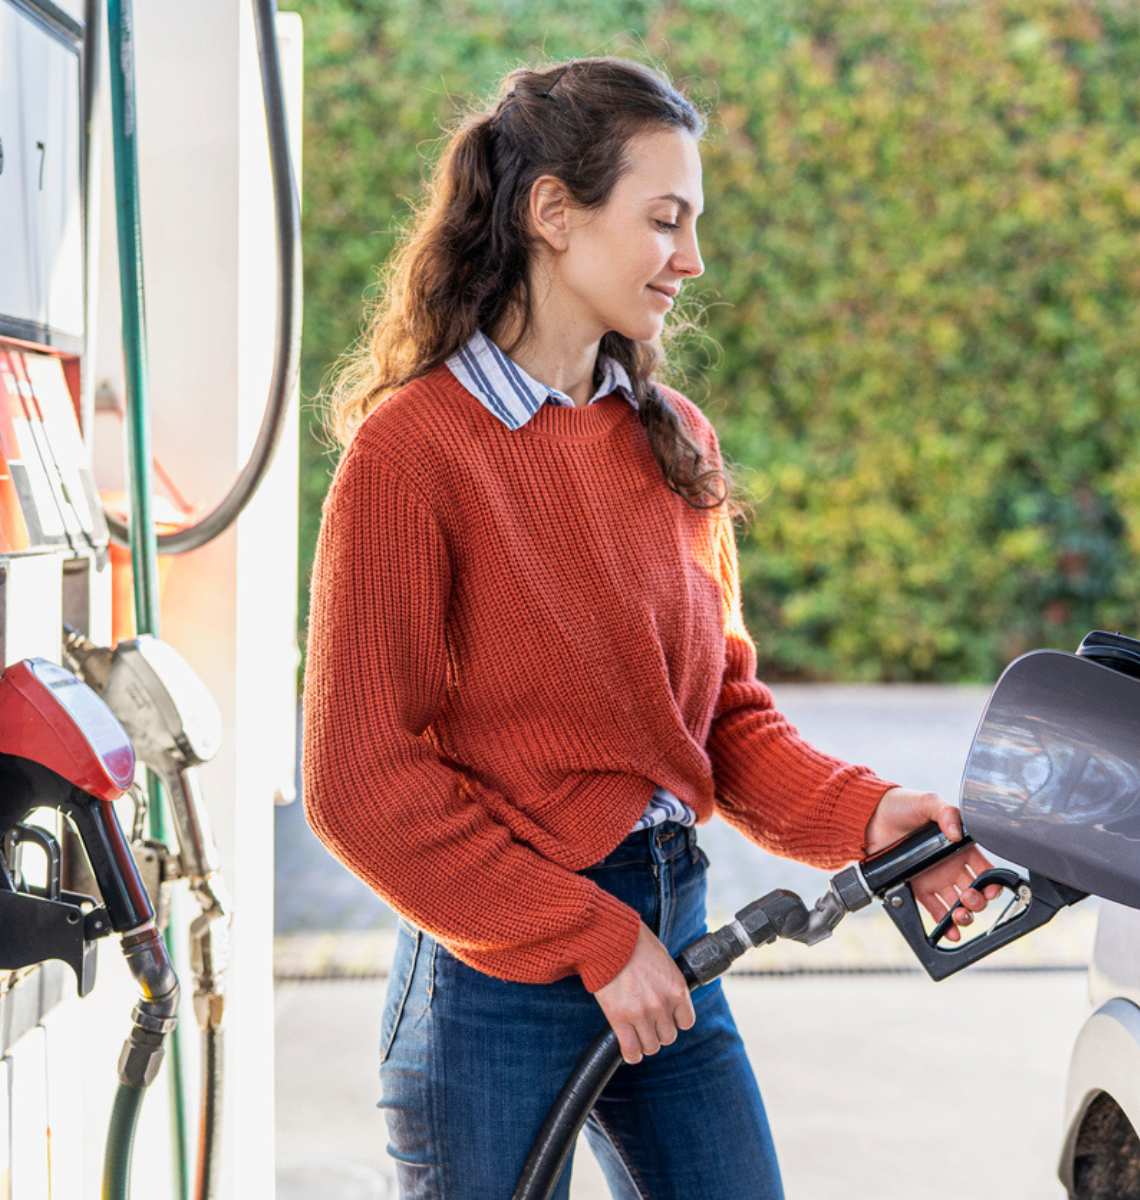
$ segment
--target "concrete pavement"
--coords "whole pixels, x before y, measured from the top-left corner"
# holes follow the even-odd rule
[[[1069,1049],[1088,1009],[1084,973],[1005,974],[976,970],[936,984],[921,976],[823,976],[728,978],[725,986],[768,1110],[789,1200],[835,1200],[848,1195],[872,1195],[878,1200],[959,1200],[980,1190],[1023,1200],[1064,1200],[1054,1171],[1061,1141],[1061,1110]],[[375,1055],[385,981],[281,984],[276,991],[278,1200],[395,1200],[383,1114],[373,1106],[379,1095]],[[574,1157],[571,1200],[607,1200],[609,1191],[583,1137]],[[694,1197],[690,1200],[745,1200],[737,1197]]]

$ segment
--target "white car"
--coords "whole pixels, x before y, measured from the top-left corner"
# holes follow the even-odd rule
[[[1057,1172],[1071,1200],[1128,1200],[1140,1197],[1140,1030],[1140,910],[1105,900],[1101,905],[1089,974],[1089,997],[1094,1009],[1076,1038],[1069,1066],[1064,1115],[1065,1133]]]

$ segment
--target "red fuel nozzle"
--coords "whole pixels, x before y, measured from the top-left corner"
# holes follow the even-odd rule
[[[32,657],[12,664],[0,676],[0,753],[31,760],[45,766],[85,794],[107,801],[118,799],[134,780],[135,756],[130,739],[109,708],[93,690],[71,672],[43,657]]]
[[[155,913],[111,804],[134,782],[135,754],[128,735],[104,701],[73,673],[45,658],[37,657],[14,662],[0,676],[0,831],[15,827],[34,807],[57,807],[70,818],[80,835],[113,929],[121,933],[153,920]]]

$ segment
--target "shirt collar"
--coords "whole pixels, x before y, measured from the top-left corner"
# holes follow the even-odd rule
[[[478,328],[462,348],[446,360],[447,365],[462,385],[480,400],[488,410],[512,430],[521,427],[546,401],[570,407],[575,403],[566,393],[536,381]],[[598,399],[615,391],[624,396],[634,409],[638,408],[628,371],[610,356],[599,355],[603,380],[588,401],[591,405]]]

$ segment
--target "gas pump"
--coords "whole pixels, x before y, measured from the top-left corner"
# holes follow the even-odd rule
[[[196,770],[223,746],[221,710],[184,658],[158,638],[157,553],[176,555],[199,548],[226,531],[247,506],[270,468],[296,387],[300,328],[300,225],[282,85],[275,3],[252,0],[271,173],[277,267],[272,372],[265,409],[247,460],[219,503],[157,538],[152,518],[146,338],[137,160],[138,108],[134,77],[136,45],[130,0],[107,0],[108,47],[101,46],[103,0],[0,0],[0,377],[0,656],[0,803],[0,1196],[23,1200],[80,1196],[75,1139],[63,1138],[67,1099],[51,1024],[66,995],[61,977],[74,973],[79,1009],[96,1002],[96,941],[112,932],[120,935],[125,962],[143,994],[120,1065],[104,1158],[103,1197],[129,1195],[131,1155],[143,1096],[165,1059],[171,1098],[173,1195],[189,1195],[177,1020],[179,963],[170,917],[173,886],[183,878],[200,911],[188,928],[194,1011],[202,1031],[200,1110],[195,1200],[216,1195],[220,1186],[224,988],[233,913]],[[92,124],[104,58],[109,67],[118,248],[130,503],[127,514],[106,507],[92,474],[93,383],[89,322]],[[112,586],[112,545],[129,548],[135,638],[112,637],[111,597],[131,593]],[[130,831],[121,829],[113,802],[130,796],[136,807]],[[165,845],[165,801],[169,803],[177,848]],[[134,778],[139,765],[149,774],[146,787]],[[44,868],[42,884],[24,866]]]
[[[107,1145],[103,1195],[127,1194],[131,1140],[118,1132],[132,1127],[145,1089],[153,1080],[162,1062],[165,1036],[176,1027],[179,985],[154,921],[154,911],[110,802],[134,783],[135,756],[127,733],[93,691],[64,668],[38,657],[10,665],[0,677],[0,826],[7,850],[0,858],[0,969],[21,968],[49,957],[63,958],[76,972],[80,996],[94,987],[96,939],[113,931],[121,936],[121,948],[142,993],[132,1014],[132,1028],[119,1061],[120,1087]],[[60,890],[58,843],[48,831],[22,824],[34,808],[54,808],[72,820],[81,840],[104,907],[97,908],[92,897]],[[10,869],[13,845],[38,844],[49,860],[48,879],[43,889],[25,883],[18,889]]]
[[[148,634],[118,643],[113,650],[95,645],[76,630],[66,626],[65,658],[107,704],[126,730],[137,755],[162,780],[170,801],[178,847],[176,856],[159,843],[147,859],[154,869],[151,894],[160,896],[159,913],[169,912],[168,890],[178,879],[185,879],[201,910],[190,926],[194,1010],[203,1038],[200,1128],[195,1195],[208,1196],[216,1194],[221,1123],[224,995],[223,980],[229,954],[228,928],[233,915],[200,789],[197,768],[216,754],[222,735],[220,711],[204,684],[174,648]]]

